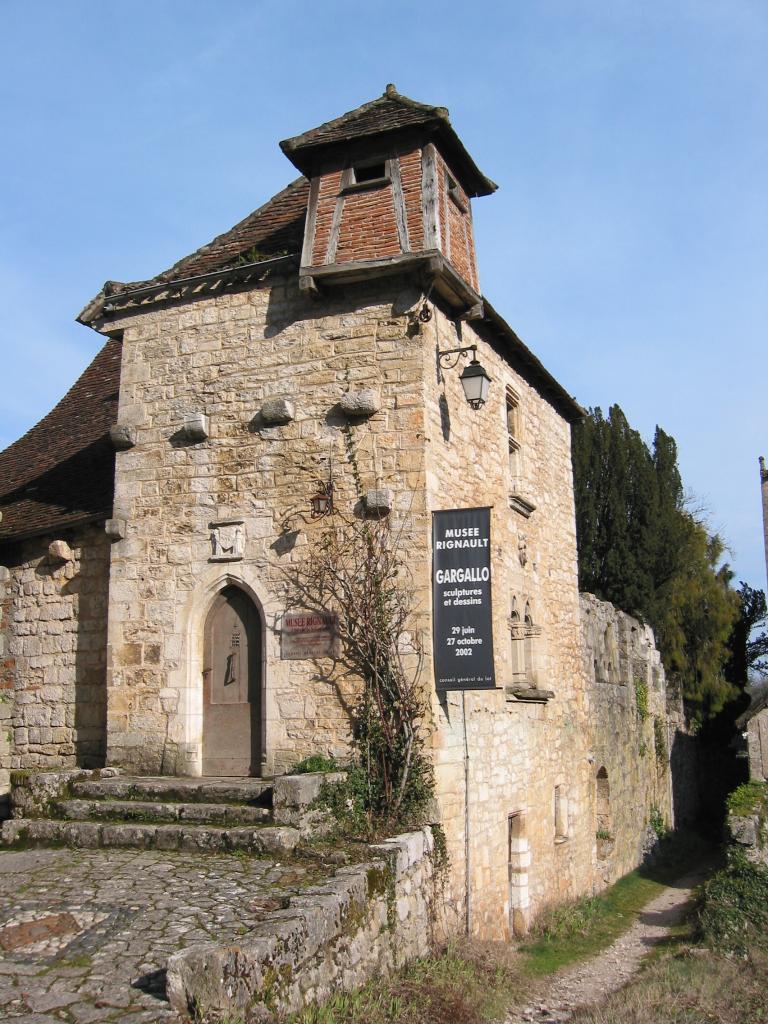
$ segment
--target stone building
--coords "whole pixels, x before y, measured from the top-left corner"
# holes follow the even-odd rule
[[[240,223],[153,279],[127,284],[109,281],[78,318],[106,339],[98,356],[55,410],[1,456],[2,711],[9,725],[4,769],[106,764],[146,774],[272,776],[315,751],[343,756],[348,747],[347,701],[355,682],[332,675],[321,627],[301,640],[302,616],[288,620],[288,578],[328,523],[309,514],[313,497],[348,515],[389,515],[408,569],[425,655],[421,679],[430,696],[438,801],[453,866],[447,901],[470,932],[493,938],[521,931],[544,904],[600,887],[639,862],[651,810],[671,822],[672,800],[665,753],[654,743],[653,720],[664,719],[665,686],[649,633],[596,602],[579,607],[569,427],[583,411],[480,292],[471,202],[496,190],[467,153],[443,109],[414,102],[388,86],[383,97],[280,145],[301,176]],[[492,686],[437,690],[433,665],[433,512],[489,508]],[[459,370],[480,363],[491,382],[483,405],[466,401]]]

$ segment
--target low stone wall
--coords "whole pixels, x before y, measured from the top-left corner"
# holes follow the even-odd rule
[[[729,813],[727,820],[727,829],[731,843],[742,849],[748,859],[754,863],[768,867],[768,783],[760,783],[752,781],[748,788],[752,791],[751,807],[743,809],[740,814]]]
[[[429,952],[435,936],[435,891],[439,881],[435,874],[433,833],[427,828],[371,846],[372,859],[365,863],[338,868],[334,877],[291,898],[287,908],[270,913],[239,945],[223,946],[208,944],[191,947],[173,955],[169,961],[167,989],[171,1005],[182,1014],[217,1012],[243,1017],[247,1022],[270,1019],[278,1014],[294,1012],[313,1002],[321,1003],[340,990],[353,990],[371,979],[384,975]]]

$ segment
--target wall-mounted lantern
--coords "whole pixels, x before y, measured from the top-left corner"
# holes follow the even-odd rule
[[[477,358],[477,345],[472,345],[438,352],[440,365],[446,368],[452,368],[457,365],[460,358],[467,358],[469,353],[472,352],[472,359],[464,369],[459,378],[463,388],[467,402],[474,409],[479,409],[486,403],[491,379],[482,365]],[[446,361],[452,356],[456,356],[452,362]]]
[[[317,489],[311,500],[311,519],[317,519],[333,513],[333,485],[331,479],[327,483],[320,481],[317,482]]]
[[[316,480],[316,489],[310,500],[310,513],[312,519],[318,519],[334,513],[333,498],[333,480],[332,467],[333,461],[331,452],[328,459],[328,477],[326,482],[320,479]]]

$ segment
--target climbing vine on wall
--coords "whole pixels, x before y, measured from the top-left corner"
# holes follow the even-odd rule
[[[336,611],[343,666],[360,680],[359,691],[350,711],[354,758],[347,777],[355,782],[347,801],[363,813],[369,832],[391,825],[418,821],[434,790],[433,767],[425,751],[425,729],[428,707],[421,681],[422,649],[419,634],[413,623],[413,584],[401,548],[402,535],[387,518],[375,519],[338,514],[328,518],[320,532],[313,537],[310,552],[298,570],[294,581],[298,599],[314,608]],[[346,428],[346,453],[359,497],[362,491],[361,475],[357,464],[352,428]],[[350,819],[360,824],[360,814],[350,814]]]

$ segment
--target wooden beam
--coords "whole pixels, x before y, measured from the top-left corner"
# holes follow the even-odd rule
[[[326,265],[332,264],[335,262],[340,232],[344,203],[344,191],[354,180],[352,167],[347,167],[342,171],[340,192],[337,198],[332,221],[326,256],[324,261]]]
[[[400,248],[403,253],[408,252],[410,248],[404,197],[401,179],[399,157],[396,155],[387,161],[388,175],[392,183],[392,198]]]
[[[425,249],[441,249],[441,239],[438,204],[437,167],[436,151],[433,143],[428,143],[422,150],[422,211]]]
[[[301,266],[312,266],[316,224],[317,208],[319,195],[320,181],[320,176],[318,175],[311,179],[301,258]]]

